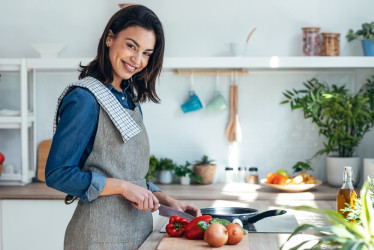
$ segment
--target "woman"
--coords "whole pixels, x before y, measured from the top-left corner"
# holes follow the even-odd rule
[[[158,103],[159,99],[155,90],[156,79],[161,72],[164,50],[164,36],[162,26],[157,16],[149,9],[140,5],[132,5],[118,11],[109,21],[99,42],[97,56],[88,66],[81,66],[79,81],[66,88],[59,99],[55,120],[55,132],[46,167],[46,179],[47,185],[68,194],[66,202],[71,203],[76,197],[81,198],[65,233],[64,249],[137,249],[152,231],[152,212],[157,211],[159,203],[164,204],[197,216],[201,214],[199,209],[194,206],[178,201],[161,192],[159,188],[145,179],[149,164],[149,146],[147,134],[143,122],[139,103],[148,100]]]

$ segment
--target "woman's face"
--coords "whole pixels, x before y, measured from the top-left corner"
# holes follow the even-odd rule
[[[106,43],[109,48],[109,56],[113,69],[113,85],[119,86],[122,80],[131,78],[135,74],[144,69],[147,65],[150,57],[154,50],[156,39],[155,34],[153,30],[148,30],[138,26],[129,27],[118,33],[115,38],[111,30],[109,32]]]

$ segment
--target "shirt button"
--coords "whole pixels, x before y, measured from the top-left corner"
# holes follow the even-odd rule
[[[120,99],[125,100],[125,98],[123,97]]]

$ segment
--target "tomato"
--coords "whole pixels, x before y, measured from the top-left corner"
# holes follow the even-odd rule
[[[4,162],[5,158],[5,157],[0,151],[0,164],[2,164]]]

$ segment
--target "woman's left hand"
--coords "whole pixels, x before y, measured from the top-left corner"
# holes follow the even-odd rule
[[[195,217],[201,216],[202,215],[200,209],[191,204],[183,202],[178,200],[174,200],[174,202],[172,202],[169,204],[170,206],[171,207],[185,212],[194,216]]]
[[[201,212],[200,209],[195,206],[191,204],[187,203],[177,200],[162,192],[154,192],[155,197],[156,196],[160,203],[181,211],[185,212],[192,215],[196,217],[199,216],[201,216]]]

